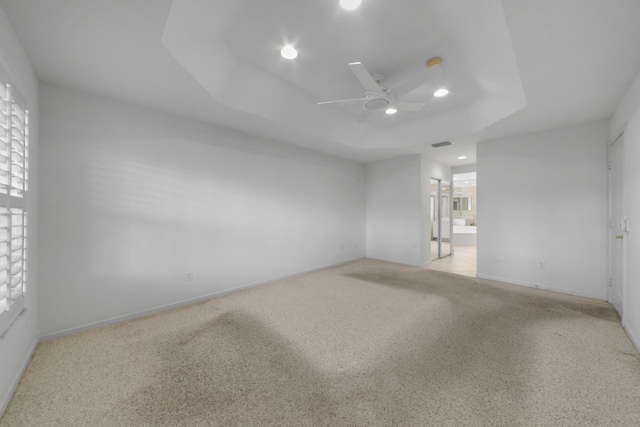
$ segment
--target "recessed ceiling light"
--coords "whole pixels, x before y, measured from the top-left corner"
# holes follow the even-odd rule
[[[362,0],[339,0],[339,3],[342,8],[349,11],[354,10],[360,7]]]
[[[283,57],[287,59],[295,59],[298,55],[298,53],[296,49],[291,45],[285,45],[281,50],[280,52],[282,56]]]
[[[462,160],[467,159],[467,156],[458,156],[457,158],[458,160]]]
[[[388,115],[392,115],[397,113],[397,109],[394,107],[390,107],[386,109],[385,112]]]
[[[434,92],[434,96],[437,97],[442,97],[446,96],[449,92],[448,90],[444,88],[440,88]]]

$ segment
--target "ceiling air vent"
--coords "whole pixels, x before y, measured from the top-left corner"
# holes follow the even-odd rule
[[[453,144],[449,141],[443,141],[445,142],[441,142],[432,144],[432,147],[437,148],[445,146],[451,145]]]

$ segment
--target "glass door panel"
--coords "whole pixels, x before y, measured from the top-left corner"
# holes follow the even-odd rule
[[[450,182],[432,178],[430,182],[430,195],[431,247],[431,261],[446,256],[451,255],[453,248],[451,243],[452,229],[451,215],[452,201],[452,186]]]
[[[431,261],[439,258],[440,249],[439,242],[439,225],[440,211],[439,207],[440,203],[439,184],[439,180],[432,178],[430,186],[430,205],[431,209],[430,213],[431,229],[430,237],[431,255]]]
[[[441,181],[440,184],[441,189],[440,194],[441,194],[440,213],[440,223],[442,231],[441,236],[440,251],[439,256],[444,257],[452,254],[452,242],[451,244],[452,230],[451,205],[452,203],[452,186],[450,181]]]

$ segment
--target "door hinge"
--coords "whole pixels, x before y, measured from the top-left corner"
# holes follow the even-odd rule
[[[608,287],[612,287],[612,278],[609,278],[608,281]]]
[[[629,232],[629,220],[627,219],[623,219],[621,220],[620,221],[620,230],[624,232]]]
[[[608,170],[612,170],[612,162],[610,161],[608,161]]]

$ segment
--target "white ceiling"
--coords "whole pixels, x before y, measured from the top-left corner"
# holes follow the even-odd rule
[[[453,174],[454,183],[454,187],[467,187],[476,185],[477,182],[476,177],[476,172],[470,172],[466,173]]]
[[[403,2],[364,0],[361,9],[349,13],[338,8],[338,1],[252,0],[0,0],[40,79],[271,138],[363,162],[422,152],[448,165],[475,163],[476,142],[607,119],[640,69],[640,0],[482,0],[434,0]],[[384,85],[391,87],[425,70],[425,62],[436,55],[444,59],[441,78],[452,92],[445,99],[432,98],[430,82],[402,99],[427,104],[422,111],[388,117],[378,112],[363,123],[357,123],[358,107],[316,106],[317,101],[361,97],[364,92],[346,64],[360,60],[371,73],[384,73]],[[278,51],[284,43],[294,43],[301,53],[294,62],[281,58]],[[430,143],[451,139],[453,145],[435,150]]]

